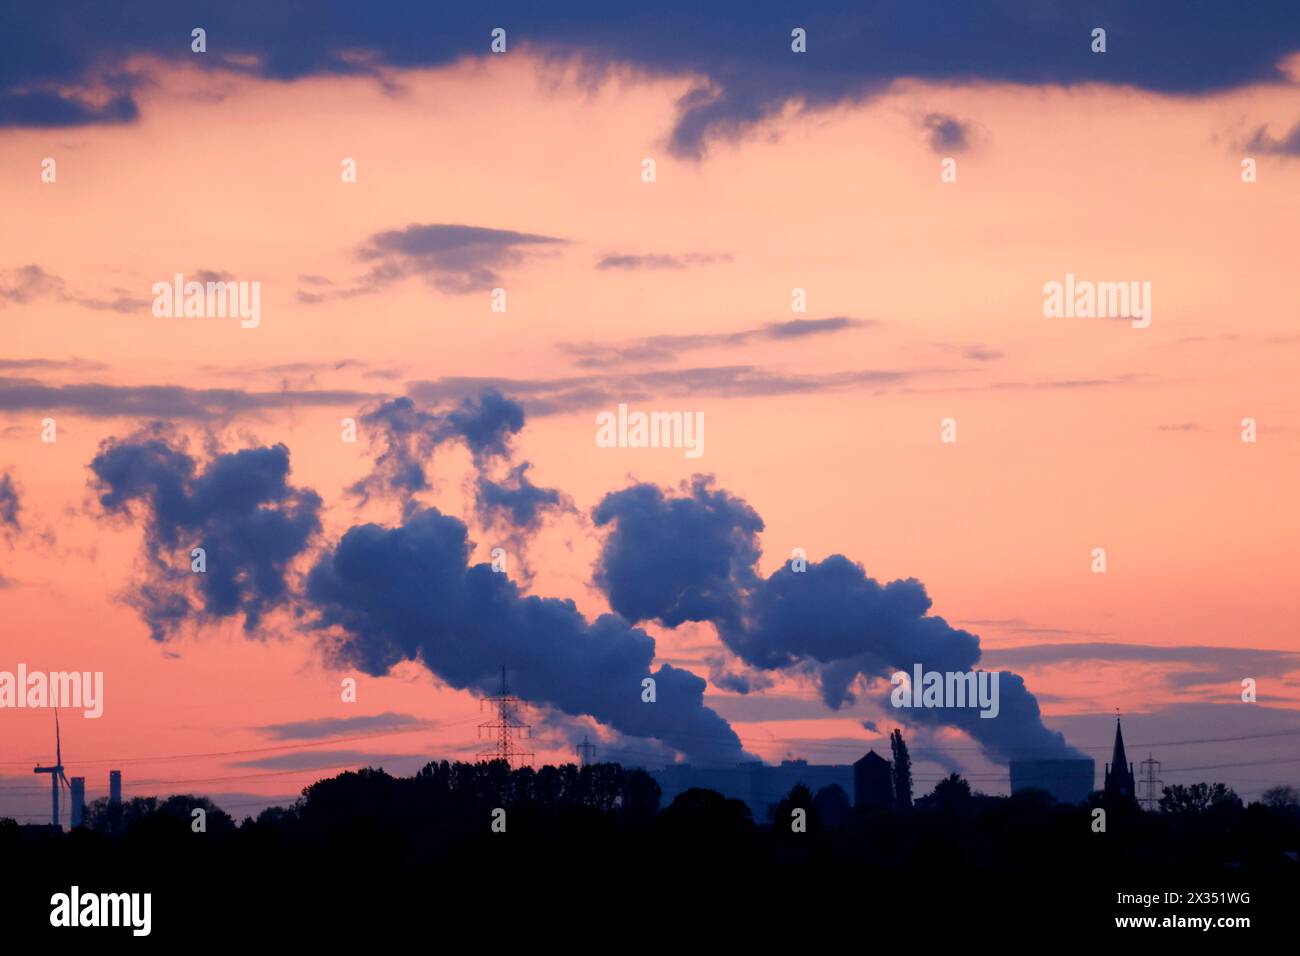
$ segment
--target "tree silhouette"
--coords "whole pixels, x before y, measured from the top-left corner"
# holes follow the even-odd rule
[[[836,830],[843,826],[852,816],[852,807],[847,794],[839,784],[831,784],[818,790],[812,802],[821,825],[830,830]]]
[[[624,815],[630,819],[641,821],[652,819],[659,810],[662,791],[658,783],[643,769],[638,768],[627,772],[624,781],[622,805]]]
[[[972,793],[969,783],[957,773],[953,772],[947,777],[937,783],[930,797],[930,802],[934,808],[944,812],[959,811],[969,806],[972,802]]]
[[[1116,865],[1137,859],[1167,868],[1230,867],[1244,872],[1295,866],[1289,857],[1300,844],[1300,808],[1294,790],[1280,787],[1246,809],[1228,787],[1206,783],[1168,788],[1159,814],[1136,812],[1127,820],[1107,815],[1113,832],[1124,834],[1100,852],[1088,826],[1087,807],[1053,802],[1045,792],[1021,792],[1009,797],[978,795],[959,774],[948,775],[906,813],[894,806],[851,811],[845,790],[831,784],[815,792],[801,782],[777,803],[771,826],[756,826],[747,803],[708,789],[689,789],[660,811],[660,787],[646,771],[607,764],[512,769],[503,762],[471,764],[437,761],[404,778],[371,767],[314,782],[290,806],[270,808],[238,825],[202,796],[138,797],[114,806],[102,799],[87,807],[86,826],[71,834],[0,821],[0,858],[21,867],[49,860],[55,884],[67,888],[67,873],[156,874],[218,888],[254,878],[263,880],[268,900],[316,878],[334,880],[340,858],[356,873],[407,872],[420,887],[452,867],[471,884],[511,862],[557,861],[561,880],[610,872],[629,861],[656,879],[680,879],[699,871],[701,861],[717,859],[778,882],[800,867],[802,872],[925,865],[960,871],[974,867],[1022,873],[1112,874]],[[508,812],[509,838],[492,833],[488,823],[497,807]],[[207,810],[205,834],[193,835],[192,810]],[[806,811],[806,833],[792,833],[792,810]]]
[[[1300,809],[1300,790],[1293,786],[1280,785],[1268,788],[1261,794],[1261,802],[1271,809],[1285,811],[1294,811]]]
[[[690,788],[677,796],[658,818],[659,825],[670,834],[695,838],[735,836],[750,833],[755,829],[749,807],[743,801],[723,796],[715,791],[699,788]]]
[[[1165,787],[1159,802],[1160,812],[1176,815],[1199,815],[1215,810],[1241,809],[1243,803],[1232,789],[1221,783],[1209,784],[1204,782],[1188,785],[1176,785]]]
[[[801,809],[806,813],[807,832],[819,832],[821,828],[812,792],[808,786],[800,782],[794,785],[789,793],[771,808],[771,817],[773,824],[778,831],[791,832],[792,810]]]

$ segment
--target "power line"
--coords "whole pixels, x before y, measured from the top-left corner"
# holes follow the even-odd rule
[[[77,761],[78,766],[85,764],[123,764],[157,762],[188,759],[196,759],[278,752],[300,748],[311,748],[333,744],[421,732],[440,727],[451,727],[475,722],[476,717],[453,721],[436,721],[426,722],[417,727],[344,737],[326,738],[308,742],[298,742],[281,745],[214,752],[130,757],[91,758]],[[25,766],[32,761],[0,761],[0,766]]]
[[[126,757],[94,758],[76,761],[76,765],[150,763],[286,752],[310,753],[311,749],[336,744],[422,732],[438,727],[454,727],[474,722],[474,717],[453,721],[430,721],[417,727],[255,748],[195,753]],[[509,711],[503,716],[499,708],[496,720],[483,723],[479,727],[498,730],[498,748],[491,753],[478,755],[500,759],[500,734],[506,735],[513,758],[534,756],[513,749],[513,730],[528,730],[528,725],[518,722],[513,709],[524,704],[521,698],[504,695],[483,699],[499,706],[502,701],[509,702]],[[1167,741],[1133,745],[1152,747],[1183,746],[1271,739],[1300,735],[1298,729],[1247,735]],[[1185,767],[1165,767],[1165,772],[1182,773],[1250,766],[1262,766],[1300,762],[1300,758],[1274,758],[1274,759]],[[811,744],[819,749],[860,751],[868,742],[860,744],[838,741],[818,742],[807,738],[765,737],[760,742]],[[925,754],[984,753],[983,748],[952,748],[928,745],[918,748],[917,760],[930,762]],[[660,739],[667,734],[696,739],[723,740],[727,736],[684,733],[658,727],[653,732],[626,734]],[[648,757],[658,760],[666,760],[664,753],[617,746],[611,748],[614,753]],[[253,778],[260,775],[250,775],[170,781],[139,781],[151,785]],[[962,774],[968,779],[1001,779],[1006,774]],[[325,767],[277,772],[295,773],[357,765],[353,762]],[[0,787],[0,792],[30,792],[38,788],[20,787]],[[0,761],[0,766],[27,766],[31,761]],[[1080,750],[1109,750],[1109,746],[1081,746]],[[940,779],[944,777],[922,774],[917,779]],[[702,769],[737,769],[726,765],[713,768],[697,765]],[[547,743],[557,747],[564,745]]]
[[[1180,746],[1268,739],[1283,737],[1300,736],[1300,728],[1257,734],[1209,738],[1199,738],[1170,741],[1134,741],[1129,744],[1134,748]],[[668,736],[697,740],[714,741],[728,741],[732,735],[715,733],[704,734],[688,730],[657,726],[641,731],[619,728],[624,736],[663,739]],[[820,749],[840,749],[859,752],[862,746],[867,746],[876,741],[875,737],[864,739],[861,743],[838,740],[817,741],[806,737],[789,737],[765,736],[752,741],[756,743],[782,743],[814,745]],[[982,747],[946,747],[917,743],[918,749],[940,754],[985,753],[986,749]],[[1093,745],[1074,745],[1076,750],[1108,752],[1113,748],[1113,742]]]

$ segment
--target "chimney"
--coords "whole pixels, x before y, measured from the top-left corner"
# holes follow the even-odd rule
[[[85,796],[85,777],[72,777],[70,781],[71,799],[71,827],[75,828],[81,825],[84,818]]]
[[[110,770],[109,791],[110,805],[121,805],[121,770]]]

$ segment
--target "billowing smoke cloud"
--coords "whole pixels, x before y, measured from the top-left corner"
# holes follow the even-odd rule
[[[482,389],[479,396],[466,398],[446,416],[446,431],[448,435],[462,438],[477,458],[507,455],[510,437],[522,429],[525,419],[523,407],[494,389]]]
[[[21,529],[20,513],[21,509],[19,492],[10,473],[0,473],[0,538],[10,544]],[[0,589],[9,587],[12,583],[4,574],[0,572]]]
[[[308,548],[319,531],[321,501],[314,491],[289,485],[289,453],[283,444],[218,454],[203,467],[160,425],[131,438],[106,440],[90,465],[100,504],[107,515],[130,514],[144,523],[148,573],[129,598],[141,611],[155,640],[164,641],[185,624],[243,615],[246,633],[256,633],[270,609],[290,602],[323,637],[327,650],[339,661],[379,676],[403,660],[418,661],[450,687],[495,692],[501,667],[507,666],[512,690],[566,715],[592,718],[613,731],[606,739],[669,761],[678,752],[705,764],[731,764],[749,758],[728,722],[703,704],[705,680],[667,663],[652,670],[656,642],[612,613],[589,622],[571,601],[522,595],[517,584],[486,564],[468,565],[473,549],[465,523],[432,509],[411,508],[400,526],[359,525],[317,555],[307,576],[293,580],[289,565]],[[441,416],[392,403],[382,411],[397,434],[451,435],[465,441],[474,454],[493,457],[506,453],[508,437],[522,425],[515,406],[488,395]],[[508,497],[492,504],[528,522],[551,500],[526,479],[526,464],[514,469],[501,488]],[[412,474],[400,444],[382,475]],[[206,573],[191,572],[190,549],[206,548]],[[654,702],[643,701],[645,678],[654,678]]]
[[[910,672],[918,662],[926,671],[970,671],[981,658],[978,637],[928,613],[932,603],[920,581],[909,579],[880,584],[845,556],[833,555],[797,573],[787,564],[764,580],[756,569],[762,520],[746,502],[712,486],[709,479],[697,477],[677,495],[668,495],[656,486],[641,483],[606,496],[594,510],[595,525],[611,527],[594,576],[615,611],[634,623],[653,619],[671,628],[687,620],[713,622],[724,645],[747,664],[767,670],[795,668],[813,673],[825,704],[836,709],[853,702],[852,688],[859,678],[886,678],[897,669]],[[1037,702],[1018,675],[1003,670],[1000,675],[1000,715],[983,719],[976,708],[915,708],[905,712],[909,721],[958,727],[973,737],[992,760],[1077,755],[1060,734],[1043,726]]]
[[[0,473],[0,535],[8,536],[20,530],[21,525],[19,516],[21,511],[20,498],[14,481],[10,472]]]
[[[429,487],[426,465],[441,439],[440,434],[441,417],[433,412],[419,409],[410,398],[400,397],[382,403],[361,417],[362,424],[377,436],[371,441],[376,453],[371,472],[348,489],[366,501],[371,494],[393,494],[404,500]]]
[[[724,655],[719,654],[706,660],[709,666],[709,681],[718,688],[740,694],[755,693],[769,688],[774,682],[769,674],[752,668],[736,669]]]
[[[153,639],[163,642],[190,619],[212,619],[243,615],[245,631],[255,632],[267,610],[289,599],[288,567],[320,529],[321,498],[313,491],[289,485],[289,450],[281,444],[216,455],[204,468],[159,426],[131,438],[105,440],[90,465],[103,510],[110,514],[140,514],[146,526],[147,575],[130,598],[149,625]],[[192,571],[190,550],[204,548],[205,572]]]
[[[760,555],[756,536],[764,527],[762,520],[745,502],[711,486],[709,479],[696,477],[687,497],[668,498],[657,486],[641,483],[606,496],[594,510],[593,519],[597,527],[613,524],[595,574],[595,582],[608,596],[612,608],[630,621],[655,620],[673,628],[688,620],[725,623],[730,631],[738,627],[745,594],[760,583],[754,567]]]
[[[675,763],[679,756],[674,748],[655,738],[629,736],[590,718],[573,716],[551,708],[530,718],[533,739],[567,753],[576,762],[581,755],[577,748],[581,743],[594,747],[593,756],[597,762],[612,761],[628,766],[656,766]]]
[[[526,461],[509,472],[502,481],[494,481],[482,475],[477,481],[476,506],[481,519],[488,524],[499,517],[515,528],[531,532],[539,526],[545,511],[569,507],[567,500],[557,489],[537,487],[528,478],[526,472],[532,466]]]
[[[418,661],[452,687],[490,693],[497,689],[501,667],[506,665],[512,690],[574,716],[588,715],[627,736],[655,737],[697,762],[730,764],[746,758],[738,737],[723,718],[702,704],[706,681],[689,672],[665,664],[651,671],[656,646],[651,636],[611,614],[589,622],[570,600],[522,595],[515,583],[486,564],[468,565],[472,547],[464,523],[431,508],[410,513],[399,527],[365,524],[350,529],[333,549],[326,550],[307,576],[306,595],[317,627],[327,631],[334,657],[369,674],[382,675],[403,660]],[[654,678],[656,702],[642,701],[644,678]]]
[[[362,416],[362,424],[371,430],[377,454],[371,473],[353,485],[350,491],[365,500],[372,494],[397,496],[408,513],[414,509],[413,496],[430,488],[429,469],[434,453],[443,443],[459,441],[470,450],[476,471],[475,498],[477,511],[484,524],[503,522],[518,532],[535,531],[547,511],[572,509],[568,499],[557,490],[535,486],[526,475],[531,463],[524,461],[497,480],[490,476],[498,463],[510,463],[512,437],[522,429],[526,417],[522,406],[493,388],[483,388],[477,396],[466,397],[447,412],[420,407],[408,396],[386,401]]]

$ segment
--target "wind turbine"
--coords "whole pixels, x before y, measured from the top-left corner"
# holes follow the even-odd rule
[[[43,766],[37,765],[34,769],[33,773],[47,773],[51,774],[52,798],[52,824],[57,827],[61,826],[59,796],[61,785],[70,786],[64,773],[64,768],[61,761],[61,739],[57,708],[55,712],[56,722],[56,763],[52,766]]]

